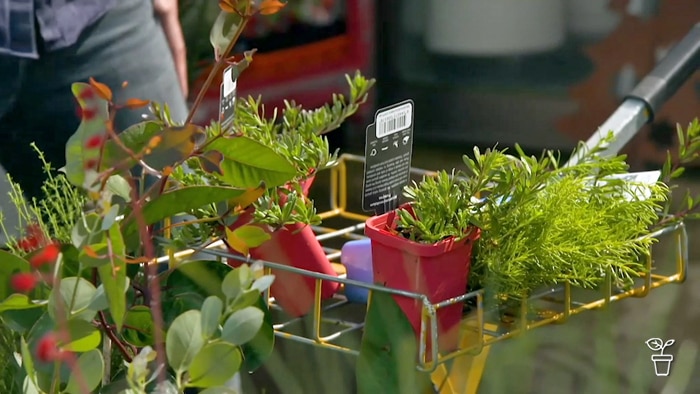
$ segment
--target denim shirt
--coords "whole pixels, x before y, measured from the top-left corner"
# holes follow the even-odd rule
[[[0,0],[0,54],[37,59],[39,55],[39,41],[43,50],[52,51],[68,47],[76,43],[81,33],[94,23],[115,5],[117,0]]]

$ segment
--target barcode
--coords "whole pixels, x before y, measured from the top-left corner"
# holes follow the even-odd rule
[[[223,89],[223,93],[224,97],[231,95],[236,90],[237,81],[233,79],[232,75],[233,73],[233,68],[232,66],[225,70],[223,78],[223,82],[224,86]]]
[[[376,134],[377,138],[381,138],[390,134],[409,128],[412,122],[412,103],[407,103],[402,105],[381,113],[377,115],[376,122]]]

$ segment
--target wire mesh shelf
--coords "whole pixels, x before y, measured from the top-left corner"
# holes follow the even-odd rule
[[[316,291],[312,314],[294,319],[279,314],[274,322],[274,330],[277,337],[353,355],[359,355],[359,341],[350,345],[343,338],[353,334],[359,335],[364,326],[365,306],[351,303],[341,292],[328,300],[321,300],[322,281],[338,282],[343,286],[351,285],[367,289],[370,293],[379,292],[419,300],[424,307],[418,349],[417,368],[422,371],[433,372],[440,364],[464,355],[478,355],[488,345],[516,336],[525,331],[556,323],[564,323],[572,316],[588,310],[596,309],[627,298],[647,296],[654,289],[672,283],[680,283],[685,281],[688,263],[688,239],[685,225],[681,222],[661,229],[648,236],[656,238],[672,237],[674,258],[655,261],[653,257],[646,258],[646,269],[629,289],[618,289],[609,275],[597,290],[584,290],[568,284],[543,289],[525,300],[516,300],[516,313],[507,316],[495,309],[485,307],[483,290],[474,291],[437,303],[431,303],[425,295],[413,293],[348,279],[342,274],[338,277],[304,270],[268,261],[261,261],[266,268],[287,271],[316,279]],[[330,208],[319,215],[325,220],[342,219],[348,225],[337,228],[318,226],[313,228],[330,261],[339,263],[340,251],[337,244],[345,240],[363,239],[364,222],[368,216],[348,208],[348,193],[350,189],[348,164],[362,165],[365,157],[345,154],[339,157],[338,164],[330,170]],[[458,303],[466,304],[460,332],[462,339],[457,350],[444,354],[438,354],[437,310]],[[239,259],[250,263],[254,262],[228,253],[219,241],[201,252],[220,259]],[[304,321],[310,329],[308,333],[300,334],[291,328]],[[412,168],[412,176],[433,176],[436,172]],[[177,254],[178,259],[186,259],[195,252],[190,251]],[[345,311],[351,309],[354,315],[361,311],[359,318],[349,319]],[[280,310],[273,298],[269,298],[271,308]]]

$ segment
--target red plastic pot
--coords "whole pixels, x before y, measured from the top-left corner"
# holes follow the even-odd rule
[[[310,226],[298,223],[291,225],[287,225],[273,233],[268,226],[260,225],[272,238],[259,247],[250,249],[249,253],[252,258],[281,264],[301,269],[333,276],[337,275]],[[316,284],[316,279],[287,271],[273,269],[272,272],[276,277],[270,290],[271,294],[287,314],[296,317],[306,315],[313,307]],[[337,292],[340,284],[336,282],[323,281],[321,291],[322,299],[330,298]],[[233,230],[251,222],[253,218],[253,208],[251,207],[242,214],[229,228]],[[302,191],[307,194],[313,181],[313,176],[302,182]],[[239,260],[229,259],[228,264],[235,267],[241,264]],[[234,251],[229,250],[232,254],[238,254]]]
[[[463,239],[456,241],[452,237],[433,244],[418,243],[405,238],[395,231],[397,218],[395,210],[366,220],[365,234],[371,239],[374,282],[386,287],[426,295],[429,301],[434,304],[466,293],[473,244],[480,237],[480,230],[476,227]],[[451,351],[457,347],[459,339],[459,329],[463,308],[462,303],[457,303],[437,310],[438,346],[440,351]],[[422,301],[398,295],[393,297],[410,322],[417,336],[420,336]],[[398,209],[407,209],[413,213],[410,205],[406,204]]]

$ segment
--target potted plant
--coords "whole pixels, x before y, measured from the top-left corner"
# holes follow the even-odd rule
[[[75,83],[72,90],[80,106],[81,124],[66,146],[66,165],[58,175],[47,166],[50,176],[45,186],[46,198],[27,205],[19,198],[15,200],[26,225],[24,238],[10,241],[7,250],[0,251],[4,283],[0,283],[0,324],[16,357],[7,356],[23,391],[45,393],[131,392],[136,393],[165,392],[181,393],[191,389],[229,393],[229,379],[241,368],[255,370],[272,350],[274,336],[263,293],[275,278],[254,267],[242,266],[234,269],[214,261],[179,262],[171,258],[169,269],[158,271],[157,257],[198,237],[205,244],[227,220],[235,220],[243,208],[258,197],[261,187],[278,188],[295,179],[296,169],[288,159],[253,138],[222,129],[217,121],[205,129],[190,123],[207,86],[199,94],[185,124],[175,124],[170,118],[167,106],[133,98],[122,103],[114,102],[111,88],[92,79],[87,83]],[[277,1],[265,0],[256,5],[249,2],[220,1],[222,21],[234,15],[242,21],[239,25],[214,25],[218,57],[210,81],[229,61],[228,55],[247,20],[254,14],[272,14],[285,5]],[[151,106],[152,117],[119,133],[113,129],[112,118],[119,109]],[[266,241],[270,235],[256,226],[244,225],[232,231],[238,242],[233,246],[242,253]],[[169,226],[169,218],[184,212],[195,219]],[[169,234],[173,241],[165,245],[154,243],[162,231]],[[249,56],[235,65],[239,71],[250,61]]]
[[[335,276],[336,274],[310,226],[320,224],[320,219],[316,213],[312,200],[307,198],[309,190],[318,172],[334,165],[338,152],[331,153],[325,134],[336,129],[366,101],[369,89],[373,86],[375,80],[366,80],[359,72],[353,77],[347,76],[350,94],[348,100],[342,95],[334,95],[331,103],[313,110],[306,110],[292,102],[286,102],[280,118],[276,120],[276,113],[267,118],[259,99],[250,98],[239,102],[233,128],[243,135],[255,139],[285,158],[295,166],[295,174],[293,180],[280,187],[266,189],[258,199],[228,228],[229,232],[246,223],[254,223],[270,235],[270,240],[249,250],[250,257]],[[313,304],[316,284],[315,279],[286,271],[273,270],[278,279],[270,292],[289,315],[298,316],[308,313]],[[328,298],[336,292],[339,286],[338,282],[324,281],[322,285],[322,298]],[[230,264],[241,264],[238,260],[230,259]]]
[[[426,177],[419,183],[406,188],[406,194],[411,200],[411,204],[406,204],[393,211],[366,220],[365,234],[371,239],[372,258],[374,281],[387,287],[425,295],[432,304],[464,294],[470,267],[472,247],[480,235],[480,230],[473,220],[475,205],[473,198],[484,186],[483,179],[459,179],[455,173],[440,171],[435,178]],[[441,350],[451,350],[457,343],[462,307],[457,304],[437,310],[437,321]],[[417,335],[420,335],[423,303],[419,300],[401,296],[394,296],[395,300],[406,315]],[[433,333],[427,332],[428,337]]]
[[[502,166],[487,169],[493,177],[482,205],[476,214],[483,236],[476,246],[470,283],[473,288],[484,288],[487,293],[487,303],[511,299],[519,301],[530,296],[537,289],[566,282],[578,287],[593,288],[601,284],[607,275],[611,275],[613,282],[621,286],[627,285],[644,270],[639,258],[649,253],[649,248],[654,240],[647,236],[653,224],[659,220],[659,215],[668,196],[668,187],[657,179],[644,183],[625,177],[628,168],[623,156],[603,157],[597,155],[599,148],[586,152],[582,161],[572,166],[561,166],[553,152],[547,152],[539,157],[530,157],[518,148],[516,156],[494,150],[480,154],[476,149],[474,159],[464,157],[470,173],[481,174],[484,170],[483,161],[495,156]]]

